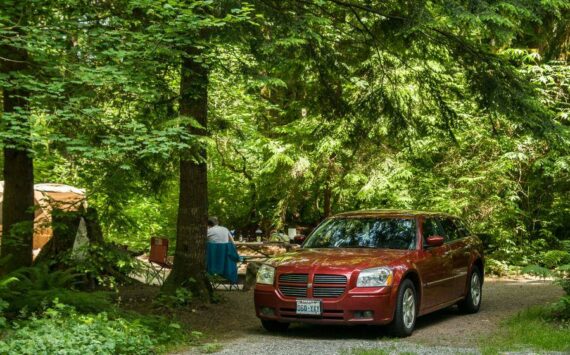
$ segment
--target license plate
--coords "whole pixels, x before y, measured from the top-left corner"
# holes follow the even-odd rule
[[[298,299],[297,298],[296,305],[296,313],[298,314],[311,315],[321,315],[322,311],[321,310],[321,300]]]

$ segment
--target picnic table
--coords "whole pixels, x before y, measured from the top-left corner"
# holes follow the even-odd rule
[[[284,242],[235,242],[236,248],[238,249],[238,253],[243,254],[246,256],[253,256],[251,257],[260,256],[266,258],[286,252],[293,250],[299,247],[298,245]],[[251,253],[255,255],[246,255]]]

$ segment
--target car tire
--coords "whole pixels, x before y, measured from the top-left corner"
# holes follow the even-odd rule
[[[472,314],[478,312],[481,304],[482,296],[482,276],[480,271],[477,266],[473,266],[468,280],[468,287],[467,294],[464,299],[460,302],[458,304],[459,309],[464,313]]]
[[[290,324],[291,323],[283,323],[271,320],[261,320],[261,321],[263,328],[270,332],[282,332],[287,330]]]
[[[388,329],[392,335],[399,337],[406,337],[411,335],[414,329],[417,317],[418,304],[417,299],[417,293],[413,282],[409,279],[405,279],[400,285],[398,292],[396,307],[393,320]]]

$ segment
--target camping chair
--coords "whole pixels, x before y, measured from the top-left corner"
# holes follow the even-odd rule
[[[243,262],[243,258],[238,255],[236,247],[233,243],[213,243],[209,242],[207,245],[207,270],[212,289],[217,289],[221,287],[227,290],[231,291],[232,289],[239,290],[237,266],[238,262]]]
[[[155,237],[151,237],[151,245],[149,258],[148,260],[151,265],[149,272],[145,281],[150,284],[155,280],[161,285],[163,284],[166,278],[167,274],[165,273],[165,269],[172,269],[172,264],[168,260],[168,250],[169,240],[165,238]]]

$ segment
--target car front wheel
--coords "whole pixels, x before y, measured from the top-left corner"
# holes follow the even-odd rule
[[[480,307],[482,298],[482,279],[481,274],[477,266],[473,266],[470,276],[469,281],[469,285],[467,293],[465,299],[458,304],[460,310],[466,313],[477,313]]]
[[[407,278],[401,284],[398,293],[396,308],[393,320],[389,327],[390,332],[394,335],[400,337],[406,337],[412,334],[415,324],[417,316],[417,302],[416,291],[413,282]]]

